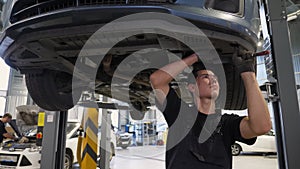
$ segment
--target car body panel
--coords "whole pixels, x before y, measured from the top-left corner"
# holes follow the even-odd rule
[[[107,6],[103,5],[79,6],[52,11],[24,19],[15,23],[11,23],[9,18],[14,4],[18,2],[17,0],[13,0],[5,5],[2,17],[4,28],[0,39],[1,45],[5,45],[3,40],[8,37],[14,41],[14,44],[1,54],[8,64],[21,70],[26,69],[26,65],[24,68],[21,64],[10,62],[11,52],[18,49],[13,46],[20,46],[26,41],[30,41],[34,39],[46,38],[48,33],[49,36],[55,36],[55,30],[59,32],[63,30],[69,30],[62,33],[67,34],[70,32],[73,34],[77,31],[69,31],[70,29],[79,26],[85,27],[84,31],[92,33],[98,29],[104,24],[117,18],[131,14],[142,12],[158,12],[171,14],[186,19],[205,31],[206,30],[212,30],[216,32],[233,35],[242,39],[251,44],[244,43],[249,50],[255,50],[254,47],[258,39],[257,35],[259,31],[259,18],[257,10],[257,6],[245,0],[245,9],[241,15],[210,9],[203,8],[204,1],[199,2],[195,7],[195,2],[190,0],[180,1],[173,4],[153,5],[143,5],[139,6],[133,5],[111,5]],[[29,38],[23,35],[29,34],[34,31],[37,36],[29,36]],[[224,36],[219,36],[216,38],[221,38]],[[36,32],[42,32],[40,34]]]
[[[4,156],[19,156],[17,164],[14,166],[13,166],[2,164],[2,167],[11,167],[15,169],[39,169],[40,167],[40,159],[41,155],[39,151],[39,150],[30,151],[32,150],[29,148],[23,149],[19,149],[14,151],[10,151],[6,149],[2,149],[4,148],[2,146],[0,149],[0,159],[3,160]],[[21,160],[24,156],[30,161],[31,165],[25,166],[21,166]],[[1,169],[1,164],[0,167]]]

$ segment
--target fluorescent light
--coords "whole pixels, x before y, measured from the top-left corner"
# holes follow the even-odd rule
[[[261,47],[262,46],[262,42],[260,40],[257,44],[258,47]]]

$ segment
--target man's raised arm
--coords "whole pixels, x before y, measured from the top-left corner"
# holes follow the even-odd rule
[[[240,125],[241,135],[245,138],[249,138],[265,134],[266,133],[270,130],[272,125],[268,108],[262,95],[255,76],[254,72],[245,72],[241,74],[245,87],[247,96],[248,116],[242,120]]]
[[[243,59],[234,54],[233,58],[233,62],[237,69],[236,69],[241,76],[244,83],[245,88],[247,97],[248,117],[246,117],[241,121],[240,126],[240,130],[242,137],[247,139],[250,138],[265,134],[270,130],[272,125],[268,108],[259,88],[254,71],[254,64],[253,59]]]
[[[158,101],[161,105],[162,105],[165,99],[165,98],[169,91],[169,84],[174,78],[175,77],[187,67],[192,65],[193,64],[198,61],[198,56],[195,54],[193,54],[181,60],[176,61],[165,66],[151,74],[150,79],[153,89],[155,89],[155,94]]]

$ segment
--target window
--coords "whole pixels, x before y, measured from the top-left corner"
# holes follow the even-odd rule
[[[223,11],[226,12],[235,13],[239,13],[240,11],[240,4],[241,0],[207,0],[205,5],[207,8],[211,8],[217,10]]]

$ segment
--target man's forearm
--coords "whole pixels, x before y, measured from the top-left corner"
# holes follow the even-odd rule
[[[265,133],[269,131],[272,125],[271,123],[270,116],[265,100],[262,95],[256,79],[255,74],[254,72],[245,72],[241,74],[244,83],[247,95],[248,116],[249,120],[249,124],[252,130],[258,135],[264,134]]]
[[[6,138],[14,139],[16,138],[12,135],[8,133],[4,133],[3,136]]]
[[[195,54],[192,55],[181,60],[176,61],[167,65],[156,71],[151,75],[151,82],[154,88],[157,86],[168,84],[181,72],[187,67],[192,65],[193,64],[198,61],[198,56]]]

